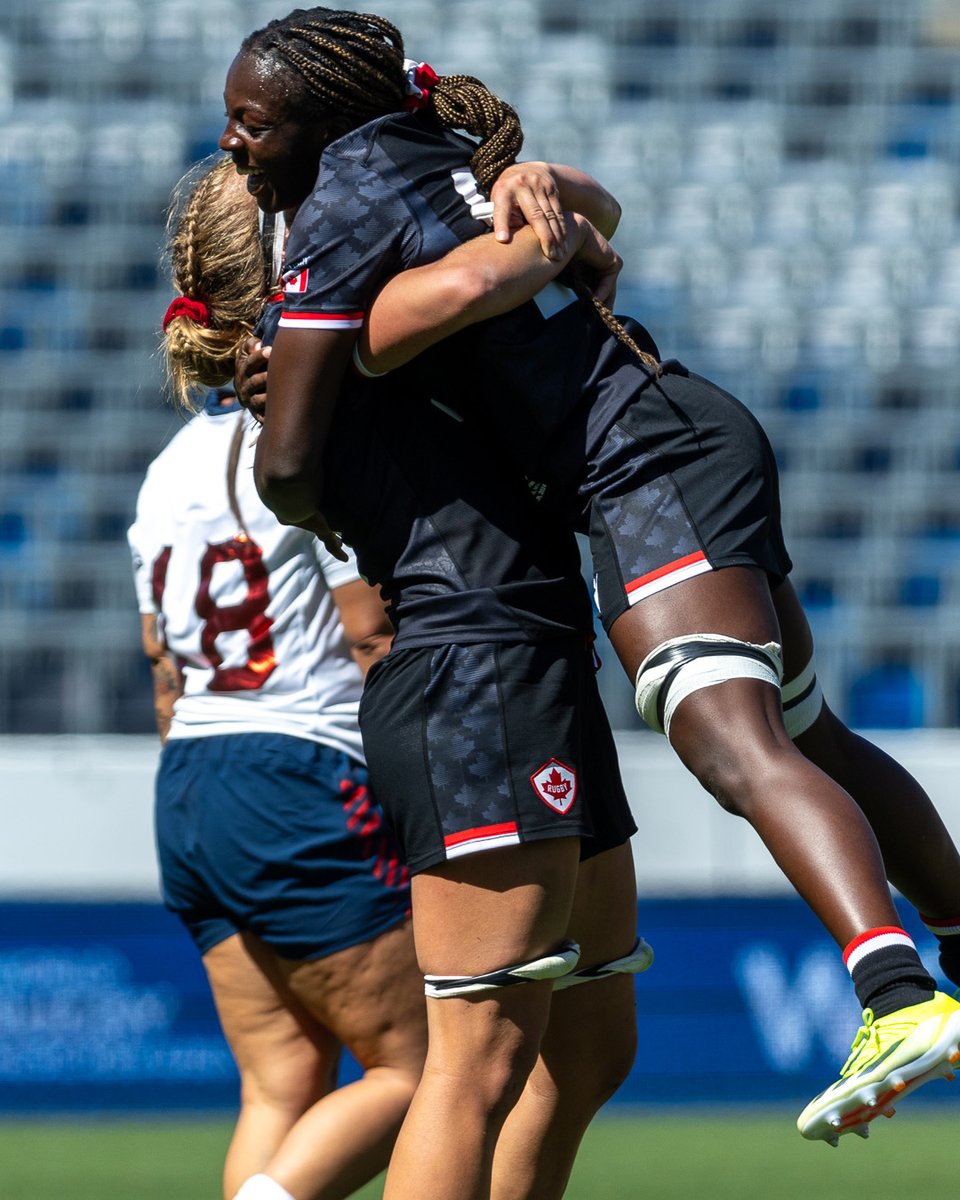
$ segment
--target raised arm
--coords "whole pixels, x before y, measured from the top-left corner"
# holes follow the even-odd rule
[[[599,182],[586,173],[572,166],[542,162],[526,162],[512,165],[503,171],[491,189],[490,197],[493,202],[494,231],[498,241],[509,242],[516,230],[527,223],[535,230],[544,255],[553,260],[562,256],[566,211],[584,215],[605,238],[612,237],[619,223],[621,212],[620,204]]]
[[[547,259],[533,225],[518,229],[509,243],[503,245],[492,236],[479,237],[458,247],[436,263],[404,271],[390,280],[377,296],[361,335],[358,351],[363,368],[378,375],[401,366],[427,348],[470,324],[507,312],[528,300],[573,262],[584,273],[595,294],[608,305],[612,303],[622,260],[586,218],[570,212],[565,214],[567,234],[560,258]]]

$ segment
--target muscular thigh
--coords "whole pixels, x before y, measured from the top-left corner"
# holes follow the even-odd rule
[[[558,946],[567,936],[578,876],[579,842],[574,837],[530,843],[507,849],[490,851],[423,872],[413,879],[414,922],[419,963],[424,973],[460,975],[482,973],[545,954]]]
[[[637,911],[637,891],[633,854],[628,842],[580,864],[568,933],[581,947],[580,968],[589,967],[621,957],[631,950],[636,939]]]
[[[781,633],[784,663],[784,680],[788,681],[796,677],[808,664],[813,654],[813,640],[808,621],[791,582],[785,579],[779,586],[773,589],[772,596]]]
[[[719,634],[745,641],[761,644],[780,641],[780,630],[767,579],[763,572],[752,568],[729,567],[678,584],[641,602],[624,612],[610,630],[611,641],[628,675],[633,679],[644,658],[661,643],[671,638],[699,634]]]

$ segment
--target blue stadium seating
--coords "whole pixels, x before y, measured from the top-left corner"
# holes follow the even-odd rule
[[[525,155],[577,162],[598,175],[622,201],[625,216],[616,240],[626,263],[618,306],[645,321],[663,349],[739,394],[767,425],[781,464],[786,527],[800,591],[814,619],[823,678],[836,707],[857,723],[946,725],[960,720],[957,661],[960,645],[960,432],[955,383],[960,362],[960,239],[956,163],[960,157],[960,19],[935,0],[805,0],[671,0],[392,0],[388,12],[406,34],[409,52],[445,70],[470,70],[519,107],[526,129]],[[178,422],[163,400],[156,341],[170,289],[157,264],[170,190],[184,169],[216,148],[224,72],[244,33],[293,6],[273,0],[57,0],[6,0],[0,28],[0,107],[7,119],[0,149],[0,366],[5,380],[0,497],[0,731],[147,729],[151,719],[123,535],[143,468]],[[635,722],[616,671],[604,670],[604,690],[617,723]]]

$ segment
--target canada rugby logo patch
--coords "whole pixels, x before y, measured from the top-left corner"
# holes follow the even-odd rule
[[[577,795],[577,780],[576,773],[557,760],[552,758],[530,777],[530,781],[539,798],[557,813],[564,814],[572,807]]]

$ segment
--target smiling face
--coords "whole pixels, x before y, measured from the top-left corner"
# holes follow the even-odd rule
[[[325,126],[314,118],[295,116],[295,81],[271,59],[240,53],[229,68],[224,93],[227,121],[218,146],[230,155],[239,173],[247,177],[247,189],[264,212],[294,211],[313,190],[323,147],[331,140]]]

